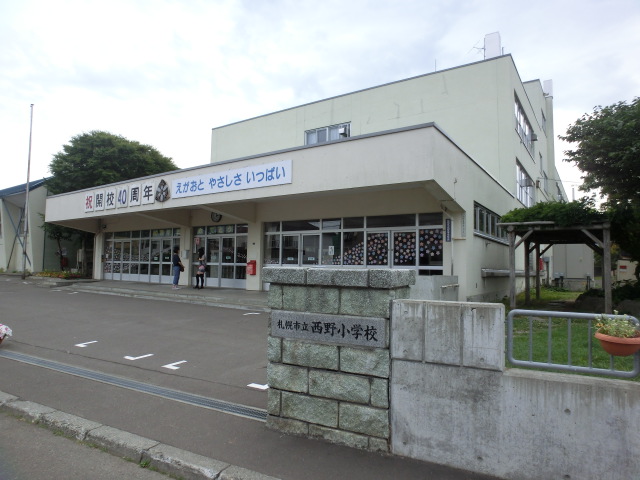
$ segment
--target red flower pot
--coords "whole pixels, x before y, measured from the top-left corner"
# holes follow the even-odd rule
[[[640,336],[629,338],[614,337],[596,332],[595,336],[599,341],[604,350],[611,355],[618,356],[630,356],[640,350]]]

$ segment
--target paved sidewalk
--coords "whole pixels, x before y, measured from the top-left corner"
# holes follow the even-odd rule
[[[102,450],[81,444],[73,439],[64,438],[47,429],[36,427],[7,413],[0,413],[0,480],[49,480],[54,479],[77,480],[110,480],[117,478],[132,480],[167,480],[167,475],[142,467],[136,463],[124,461],[116,456],[106,454]]]
[[[99,448],[117,457],[129,460],[133,464],[154,470],[186,479],[253,480],[269,480],[274,478],[183,450],[146,438],[104,425],[39,404],[23,400],[0,391],[0,410],[27,421],[45,427],[62,436]],[[3,462],[0,466],[0,475],[3,469],[23,472],[38,466],[28,463],[42,463],[44,458],[33,459],[33,453],[39,451],[57,463],[61,469],[69,468],[68,474],[57,476],[48,471],[42,476],[33,472],[28,476],[10,476],[9,472],[0,477],[4,480],[12,478],[16,480],[42,478],[108,479],[112,478],[145,479],[161,478],[154,474],[142,473],[128,466],[118,465],[118,469],[128,471],[127,475],[121,476],[113,472],[103,472],[100,477],[91,472],[95,470],[94,459],[86,457],[88,451],[76,448],[72,442],[60,443],[51,442],[51,438],[43,435],[39,431],[27,432],[22,429],[19,434],[27,440],[19,447],[18,437],[11,437],[9,431],[3,430],[0,452]],[[8,425],[13,429],[19,428],[1,416],[1,425]],[[21,450],[28,456],[29,462],[17,457]],[[101,462],[115,463],[110,460],[97,459]],[[33,445],[28,440],[37,440]],[[65,455],[59,454],[62,449]],[[13,451],[9,451],[10,444]]]
[[[48,288],[62,288],[94,293],[179,302],[186,303],[264,311],[269,311],[267,298],[268,292],[249,291],[245,290],[225,288],[210,288],[196,289],[185,285],[176,290],[172,289],[172,285],[104,280],[98,281],[89,280],[71,281],[39,277],[29,277],[27,280]]]

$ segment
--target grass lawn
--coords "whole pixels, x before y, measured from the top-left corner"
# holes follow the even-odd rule
[[[593,323],[586,319],[570,319],[560,317],[532,316],[533,317],[514,317],[513,358],[520,360],[599,368],[607,369],[611,368],[611,356],[602,350],[598,341],[594,337]],[[571,311],[571,303],[578,297],[581,292],[569,292],[550,289],[542,289],[540,300],[536,300],[534,293],[530,306],[517,307],[522,309],[557,311]],[[614,357],[614,366],[615,370],[631,371],[633,367],[633,356],[627,357]],[[524,304],[524,293],[516,299],[519,306]],[[640,381],[640,375],[630,380]],[[590,342],[592,355],[589,359]],[[569,332],[569,320],[572,325]],[[531,337],[531,349],[528,343]]]

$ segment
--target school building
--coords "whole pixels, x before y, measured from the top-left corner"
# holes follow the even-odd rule
[[[456,300],[493,301],[508,295],[508,245],[505,232],[497,226],[501,215],[512,209],[566,197],[555,166],[552,82],[522,81],[511,55],[503,55],[494,35],[487,38],[485,60],[381,85],[230,124],[212,129],[210,164],[69,193],[47,198],[46,221],[94,233],[94,278],[171,284],[171,247],[179,245],[186,268],[180,279],[183,286],[194,283],[197,249],[205,247],[208,267],[206,287],[268,290],[260,271],[265,266],[415,269],[417,275],[416,296]],[[552,254],[547,268],[554,269]]]

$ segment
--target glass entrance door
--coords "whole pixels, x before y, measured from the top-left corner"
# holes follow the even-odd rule
[[[220,287],[220,237],[209,237],[207,241],[206,251],[207,263],[207,270],[205,274],[205,286],[214,287]]]
[[[302,265],[319,265],[320,247],[320,235],[316,234],[302,234]]]
[[[110,244],[111,250],[106,252],[106,259],[108,266],[105,270],[105,278],[112,280],[127,280],[127,278],[123,278],[123,272],[129,273],[130,263],[129,264],[130,256],[130,241],[123,241],[117,240]]]
[[[151,240],[150,249],[150,276],[149,281],[152,283],[160,283],[160,275],[161,253],[161,240],[155,240]]]
[[[247,236],[243,235],[233,236],[216,235],[218,236],[208,236],[206,243],[207,270],[205,274],[205,286],[212,287],[235,288],[244,288],[246,284]],[[195,254],[193,259],[194,265],[197,269],[197,254]]]
[[[160,270],[161,274],[160,283],[164,283],[168,284],[173,282],[172,259],[172,253],[173,243],[172,239],[162,239],[162,249]]]

